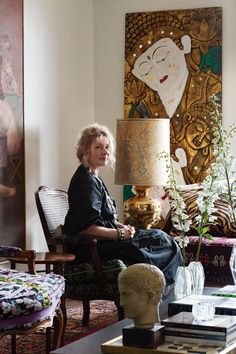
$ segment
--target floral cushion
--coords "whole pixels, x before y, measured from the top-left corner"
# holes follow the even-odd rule
[[[4,319],[32,313],[50,307],[52,303],[58,301],[64,292],[64,279],[61,275],[52,274],[34,275],[10,269],[2,269],[0,272],[0,318]]]
[[[219,237],[231,237],[236,238],[236,229],[233,225],[231,221],[229,216],[228,205],[227,201],[220,195],[218,199],[214,204],[216,211],[212,214],[217,217],[214,223],[209,224],[209,232],[212,236]],[[202,189],[201,185],[197,184],[190,184],[192,185],[181,186],[179,192],[183,199],[186,205],[186,212],[192,221],[192,224],[188,233],[188,235],[197,235],[196,230],[192,227],[196,225],[196,219],[195,219],[199,212],[198,207],[196,201],[198,196],[198,192]],[[172,236],[177,236],[177,230],[172,226],[171,233]],[[174,216],[174,211],[171,207],[171,218],[175,217]],[[165,187],[165,191],[168,192],[171,187]]]

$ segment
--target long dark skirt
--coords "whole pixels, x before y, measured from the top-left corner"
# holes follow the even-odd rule
[[[97,245],[99,254],[103,261],[114,259],[121,259],[126,265],[130,265],[138,263],[148,263],[156,266],[162,270],[165,276],[167,285],[174,283],[177,267],[182,264],[182,258],[180,249],[177,243],[168,235],[164,232],[158,229],[152,229],[148,230],[138,230],[136,231],[133,239],[118,241],[98,241]],[[82,263],[90,260],[90,254],[83,248],[79,247],[77,248],[75,244],[70,248],[68,244],[67,251],[76,254],[78,261]]]
[[[162,270],[165,276],[168,285],[174,282],[177,269],[178,266],[182,264],[182,258],[180,249],[177,243],[171,237],[161,230],[155,229],[150,230],[138,230],[136,231],[133,239],[129,240],[112,242],[112,241],[105,242],[100,240],[98,243],[98,247],[99,253],[104,260],[119,258],[127,265],[131,265],[137,263],[148,263],[156,266]]]

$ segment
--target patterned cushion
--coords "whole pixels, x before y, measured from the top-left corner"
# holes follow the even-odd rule
[[[104,295],[104,297],[111,296],[118,294],[117,279],[118,275],[122,270],[126,269],[126,265],[120,260],[113,260],[102,263],[103,271],[107,285],[103,290],[103,292],[98,292],[99,290],[96,284],[96,275],[92,264],[88,263],[78,264],[75,262],[71,262],[65,265],[65,271],[64,275],[66,280],[66,296],[71,298],[78,297],[91,297],[96,296],[98,297]]]
[[[210,230],[210,235],[218,237],[236,237],[236,229],[233,225],[230,219],[228,209],[228,204],[224,198],[220,195],[218,199],[214,204],[216,210],[213,215],[217,216],[217,220],[213,223],[209,224]],[[197,226],[195,218],[198,214],[199,210],[196,201],[199,191],[203,188],[198,184],[191,184],[193,185],[180,186],[180,193],[186,205],[186,212],[190,217],[192,221],[192,226]],[[191,227],[188,235],[196,235],[196,230],[192,227]],[[171,235],[173,236],[177,236],[177,231],[172,226]],[[174,215],[174,211],[171,207],[171,217],[175,216]],[[165,192],[166,190],[167,194],[171,187],[165,187]]]
[[[205,275],[205,285],[222,286],[228,284],[234,284],[230,268],[230,259],[233,246],[236,244],[236,239],[223,237],[215,237],[213,240],[203,239],[203,243],[201,246],[200,261],[204,267]],[[195,257],[197,246],[199,239],[197,236],[189,236],[189,243],[186,248],[186,256],[187,260],[186,265],[190,262],[195,260]]]
[[[53,302],[57,302],[56,300],[60,299],[64,291],[64,279],[62,276],[54,274],[34,275],[10,269],[2,269],[0,272],[0,318],[10,318],[24,314],[28,314],[43,310],[44,309],[50,307]]]
[[[97,284],[96,274],[92,263],[80,263],[76,260],[72,262],[65,264],[65,270],[64,274],[66,281],[66,296],[70,298],[79,298],[88,297],[97,299],[100,298],[108,298],[113,297],[119,293],[117,283],[118,274],[123,270],[127,268],[125,264],[120,260],[114,260],[107,261],[102,263],[102,267],[103,273],[105,280],[107,286],[101,291]],[[84,237],[79,234],[73,235],[73,237],[69,237],[65,234],[61,233],[63,228],[60,224],[57,229],[56,237],[57,243],[63,245],[64,252],[73,253],[73,247]],[[54,268],[54,269],[56,273],[56,268]]]

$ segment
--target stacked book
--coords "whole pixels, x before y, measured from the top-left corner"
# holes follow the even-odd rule
[[[211,293],[211,295],[215,296],[228,297],[232,297],[236,298],[236,286],[234,285],[228,285],[224,287],[216,290]]]
[[[180,312],[192,312],[192,306],[196,303],[209,302],[215,304],[215,313],[218,315],[227,315],[236,316],[236,297],[230,296],[228,295],[226,298],[226,290],[223,291],[224,287],[220,292],[213,292],[214,296],[206,295],[190,295],[175,301],[170,302],[168,306],[168,317],[172,316]]]
[[[184,342],[188,342],[199,343],[209,345],[216,345],[224,347],[235,340],[236,340],[236,316],[224,315],[215,315],[214,319],[209,321],[203,321],[195,320],[191,312],[181,312],[160,322],[165,326],[165,341],[174,342],[179,341]]]

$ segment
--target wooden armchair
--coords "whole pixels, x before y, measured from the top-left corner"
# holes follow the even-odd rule
[[[66,191],[55,189],[51,189],[45,186],[40,186],[35,193],[36,204],[44,233],[50,251],[56,251],[58,244],[62,245],[64,253],[67,251],[66,247],[70,246],[70,251],[74,241],[77,247],[83,247],[86,251],[89,249],[91,259],[91,263],[81,263],[77,260],[66,264],[64,274],[66,281],[66,297],[81,300],[83,304],[83,314],[82,325],[89,325],[90,305],[90,301],[100,299],[114,301],[117,307],[119,320],[124,319],[124,311],[119,302],[119,293],[117,283],[117,279],[119,272],[126,268],[125,264],[121,260],[116,260],[105,262],[101,262],[97,249],[97,239],[82,239],[78,235],[78,239],[72,238],[72,245],[63,233],[63,225],[68,209],[68,196]],[[59,228],[60,232],[58,233]]]
[[[11,335],[11,340],[12,354],[16,354],[16,335],[26,335],[42,328],[46,328],[46,354],[52,350],[58,348],[61,344],[61,340],[63,328],[63,317],[60,305],[61,298],[64,292],[65,282],[62,276],[53,274],[39,275],[35,273],[35,251],[23,251],[16,247],[0,246],[0,257],[11,257],[16,256],[28,260],[28,267],[29,273],[19,271],[11,269],[0,269],[0,339],[7,335]],[[54,325],[53,345],[51,346],[50,328]]]

